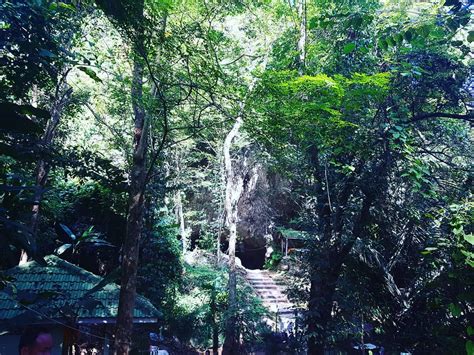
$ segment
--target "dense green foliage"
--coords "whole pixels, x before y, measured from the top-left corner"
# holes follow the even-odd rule
[[[391,351],[442,354],[474,354],[474,231],[472,130],[473,118],[472,60],[473,40],[472,5],[462,1],[321,0],[303,1],[98,1],[1,1],[0,7],[0,271],[15,266],[23,255],[38,261],[52,253],[116,283],[130,233],[132,207],[138,204],[140,228],[136,240],[140,247],[136,288],[164,314],[158,324],[164,337],[201,350],[223,343],[225,323],[229,316],[226,263],[221,254],[226,252],[224,140],[236,119],[243,119],[243,129],[230,149],[235,171],[244,193],[238,204],[242,251],[249,242],[255,250],[269,246],[263,235],[248,235],[267,226],[275,250],[261,264],[272,271],[289,264],[291,269],[284,274],[293,303],[303,305],[303,335],[298,346],[316,354],[331,348],[348,350],[364,338]],[[272,332],[264,322],[269,315],[243,277],[238,278],[236,328],[242,342],[240,353],[257,349]],[[292,230],[305,235],[303,248],[286,258],[278,249],[282,230]],[[140,196],[131,194],[136,180]],[[263,180],[270,186],[265,190],[258,184]]]
[[[370,323],[375,331],[372,337],[392,346],[413,350],[458,353],[463,352],[472,299],[472,282],[467,279],[470,269],[470,251],[464,250],[435,256],[439,249],[432,244],[449,245],[452,238],[439,221],[439,211],[451,211],[454,200],[464,206],[462,221],[471,220],[465,241],[457,245],[467,245],[472,234],[472,208],[465,204],[472,196],[471,183],[472,165],[470,127],[472,116],[456,115],[465,111],[466,97],[461,89],[468,78],[469,71],[465,64],[466,42],[452,40],[461,25],[467,21],[465,13],[439,13],[436,21],[424,13],[409,22],[402,17],[378,18],[371,15],[377,7],[360,2],[350,6],[329,8],[341,16],[341,20],[316,16],[310,26],[309,58],[305,71],[313,75],[303,75],[287,70],[265,72],[256,93],[255,113],[249,119],[249,128],[272,154],[275,162],[293,181],[297,203],[302,208],[297,218],[285,222],[314,234],[314,242],[308,245],[308,275],[296,272],[296,277],[311,280],[310,292],[299,297],[312,299],[314,303],[309,315],[310,321],[315,323],[313,334],[317,342],[344,345],[349,335],[360,338],[360,324]],[[321,66],[321,60],[312,61],[312,56],[326,55],[330,61]],[[451,287],[460,291],[453,303]],[[341,36],[349,36],[348,41],[333,41]],[[361,5],[367,13],[355,13]]]

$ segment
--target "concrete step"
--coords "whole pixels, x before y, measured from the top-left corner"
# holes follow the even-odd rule
[[[283,308],[283,305],[286,305],[291,303],[287,300],[283,299],[262,299],[262,303],[267,304],[281,304]]]
[[[268,287],[269,288],[277,288],[282,289],[278,285],[270,283],[251,283],[251,286],[255,287],[264,288]]]
[[[278,313],[280,317],[289,318],[294,318],[294,312],[290,307],[292,306],[287,306],[283,307],[272,304],[266,304],[268,305],[264,305],[270,312],[275,313],[278,311]]]
[[[263,297],[276,298],[285,298],[286,300],[287,296],[286,295],[278,291],[268,292],[269,291],[256,290],[259,295]]]
[[[289,301],[284,299],[262,299],[262,303],[267,303],[276,304],[274,303],[283,304],[289,304]]]
[[[267,285],[257,285],[252,287],[257,291],[262,290],[280,290],[280,288],[279,287],[275,285],[271,286]]]
[[[285,316],[289,316],[294,317],[294,310],[292,309],[288,309],[282,308],[284,309],[279,309],[278,314],[279,312],[279,315]]]
[[[269,279],[258,279],[260,280],[255,279],[253,280],[249,280],[250,283],[262,283],[269,284],[267,283],[276,284],[273,280]]]
[[[262,304],[272,313],[278,312],[278,316],[281,321],[286,322],[292,320],[294,317],[294,312],[292,309],[294,306],[289,300],[287,296],[284,292],[286,288],[282,281],[274,279],[275,274],[267,271],[259,270],[247,270],[247,280],[261,300]],[[274,322],[271,316],[268,320],[269,324]]]
[[[285,295],[279,294],[259,294],[265,299],[280,299],[287,300],[287,296],[286,298]]]

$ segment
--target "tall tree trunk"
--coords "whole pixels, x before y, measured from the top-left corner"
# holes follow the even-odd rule
[[[181,237],[182,252],[184,256],[190,248],[190,244],[188,236],[186,232],[183,209],[182,193],[181,189],[178,189],[175,196],[175,209],[176,221],[179,226],[179,233]],[[181,176],[181,157],[182,153],[177,149],[176,156],[176,164],[175,168],[176,172],[176,183],[179,187],[182,179]]]
[[[224,194],[221,193],[221,188],[219,187],[220,203],[219,208],[220,214],[218,218],[218,228],[216,246],[217,252],[216,250],[217,263],[219,264],[221,260],[222,255],[221,246],[221,242],[222,234],[225,223],[225,212],[226,214],[225,205],[225,196],[226,190],[222,191]],[[218,186],[224,186],[226,185],[225,166],[225,162],[222,157],[222,161],[219,161],[219,175],[221,180],[220,183],[217,183]]]
[[[144,211],[144,196],[146,181],[146,158],[148,145],[147,136],[147,126],[143,104],[143,60],[139,57],[143,55],[143,40],[140,36],[136,45],[131,93],[134,116],[134,139],[133,160],[130,177],[129,203],[126,234],[122,249],[121,276],[121,283],[115,340],[114,345],[115,353],[120,355],[128,354],[130,350],[133,325],[133,317],[136,295],[136,285],[139,251],[139,244],[143,227]]]
[[[237,235],[237,209],[239,199],[242,193],[243,185],[243,181],[235,176],[232,168],[232,164],[230,150],[233,140],[238,134],[242,121],[241,115],[236,120],[232,128],[227,135],[224,143],[223,150],[225,170],[226,182],[225,209],[227,225],[229,230],[229,247],[228,251],[229,259],[228,309],[229,313],[225,329],[225,340],[223,346],[223,354],[238,354],[238,342],[236,329],[237,295],[236,287],[237,279],[236,274],[235,255]]]
[[[301,76],[304,72],[306,64],[306,55],[307,23],[306,0],[298,0],[298,7],[299,29],[298,49],[299,55],[299,66],[298,71]]]
[[[317,261],[321,264],[328,264],[323,267],[314,269],[311,276],[310,287],[310,299],[308,305],[308,354],[315,355],[323,355],[326,342],[325,335],[326,328],[331,318],[331,312],[333,304],[333,298],[337,282],[342,265],[341,260],[343,256],[338,254],[334,252],[328,252]]]
[[[243,179],[235,176],[232,167],[230,152],[233,140],[238,134],[243,121],[242,117],[246,106],[246,97],[240,105],[239,113],[233,126],[225,138],[223,148],[224,168],[226,187],[225,195],[224,210],[226,217],[226,221],[229,231],[229,247],[228,251],[229,259],[229,282],[228,287],[229,291],[228,304],[229,316],[226,322],[225,331],[225,340],[223,346],[223,355],[238,354],[239,348],[238,332],[236,328],[237,296],[236,285],[237,283],[235,259],[235,255],[237,236],[238,202],[243,191]],[[258,79],[254,78],[249,86],[248,95],[252,92]],[[262,63],[262,68],[265,69],[268,61],[268,55],[271,51],[267,51]]]
[[[41,141],[42,153],[44,155],[48,154],[51,148],[56,131],[65,108],[69,104],[72,92],[72,88],[70,88],[66,81],[67,71],[62,77],[56,88],[55,98],[50,110],[51,117],[48,121],[44,134]],[[37,163],[35,185],[33,200],[32,213],[30,222],[31,234],[32,232],[31,243],[35,243],[37,234],[40,211],[40,206],[51,166],[47,159],[41,158]],[[27,251],[22,249],[19,264],[25,264],[28,260],[28,256]]]
[[[320,246],[320,252],[317,256],[316,264],[311,273],[310,292],[310,299],[308,303],[308,354],[315,355],[323,355],[326,342],[326,329],[331,319],[331,313],[333,305],[334,295],[342,266],[347,256],[352,249],[354,243],[357,239],[362,237],[365,230],[370,221],[370,208],[374,200],[374,195],[370,194],[365,196],[358,216],[354,223],[351,239],[344,244],[331,244],[331,238],[323,240],[322,243],[327,243],[328,247]]]

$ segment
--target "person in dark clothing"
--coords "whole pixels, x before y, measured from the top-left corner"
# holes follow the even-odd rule
[[[19,355],[51,355],[53,344],[53,339],[51,334],[49,330],[43,327],[28,327],[23,333],[21,337],[19,343]]]

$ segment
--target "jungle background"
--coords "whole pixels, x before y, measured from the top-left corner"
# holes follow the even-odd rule
[[[145,0],[95,1],[7,0],[0,2],[0,271],[51,253],[122,286],[116,336],[119,353],[128,353],[144,341],[127,320],[136,292],[148,298],[164,315],[157,326],[165,340],[184,353],[223,346],[224,353],[245,353],[260,348],[272,352],[323,354],[325,349],[351,349],[365,337],[391,351],[408,351],[418,354],[474,354],[473,284],[474,274],[472,127],[474,106],[472,60],[474,38],[471,1],[313,0],[221,0]],[[271,316],[245,278],[245,269],[269,269],[281,276],[290,300],[302,309],[297,342],[272,351],[276,335],[265,320]],[[288,254],[280,248],[285,236],[299,237]],[[1,286],[10,280],[0,277]]]

